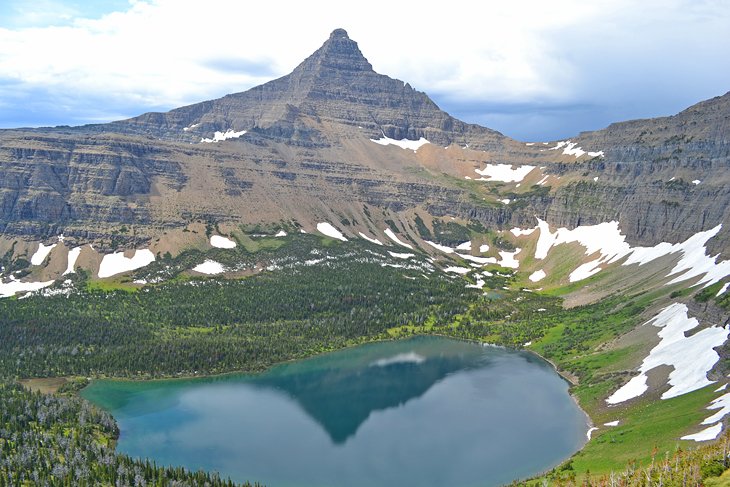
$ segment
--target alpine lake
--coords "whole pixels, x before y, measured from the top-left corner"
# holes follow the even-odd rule
[[[578,450],[586,442],[587,418],[568,393],[568,385],[549,364],[533,354],[437,337],[418,337],[406,340],[375,343],[276,366],[261,374],[231,374],[206,378],[151,381],[96,380],[81,392],[83,397],[114,414],[121,432],[116,450],[134,457],[150,458],[160,465],[182,465],[192,470],[205,469],[237,481],[258,481],[270,487],[351,486],[470,486],[501,485],[548,470]]]

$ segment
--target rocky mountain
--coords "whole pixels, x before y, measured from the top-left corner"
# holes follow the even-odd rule
[[[573,227],[618,219],[631,244],[652,245],[661,241],[678,242],[701,230],[723,223],[719,238],[713,240],[714,250],[728,252],[730,217],[725,210],[730,202],[728,139],[729,94],[694,106],[673,117],[618,123],[598,132],[584,133],[571,141],[525,144],[483,127],[462,122],[442,111],[428,96],[403,82],[374,72],[354,41],[340,28],[314,53],[286,76],[249,90],[162,113],[148,113],[132,119],[83,127],[0,131],[0,230],[5,240],[46,238],[61,234],[104,246],[142,244],[195,221],[235,225],[291,223],[309,229],[321,220],[342,222],[346,235],[381,227],[386,220],[398,222],[403,232],[416,239],[415,219],[452,218],[498,229],[534,225],[536,215],[555,226]]]

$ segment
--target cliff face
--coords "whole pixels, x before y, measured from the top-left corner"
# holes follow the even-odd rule
[[[346,32],[338,28],[323,45],[290,74],[250,90],[163,113],[150,113],[115,123],[69,128],[0,131],[0,231],[6,236],[36,238],[64,233],[92,240],[113,234],[123,226],[133,226],[135,239],[148,239],[193,220],[251,223],[293,221],[308,225],[322,218],[356,222],[362,229],[396,215],[406,222],[417,212],[476,220],[489,227],[534,226],[536,215],[555,225],[571,227],[618,219],[630,242],[641,245],[678,241],[723,222],[722,234],[710,243],[716,251],[730,251],[730,217],[726,209],[730,203],[730,94],[700,103],[673,117],[618,123],[600,131],[585,133],[571,141],[587,151],[603,151],[603,155],[572,155],[556,147],[520,143],[491,130],[456,120],[408,84],[376,73]],[[530,165],[536,168],[524,182],[477,181],[485,164]],[[373,143],[382,138],[431,141],[416,150]]]

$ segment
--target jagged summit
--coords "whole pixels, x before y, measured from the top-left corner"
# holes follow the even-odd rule
[[[344,29],[338,28],[333,31],[321,47],[299,64],[290,74],[243,92],[173,110],[166,113],[150,113],[128,120],[93,127],[99,131],[129,133],[170,140],[194,143],[213,136],[216,131],[247,131],[249,138],[256,136],[281,140],[299,145],[331,145],[343,137],[380,137],[384,135],[392,138],[418,140],[421,136],[441,145],[468,143],[485,148],[499,145],[503,137],[497,132],[459,121],[440,109],[426,94],[412,88],[408,83],[377,73]],[[321,122],[334,122],[325,130]]]
[[[373,71],[372,66],[363,55],[356,42],[350,39],[346,30],[339,28],[333,31],[326,42],[314,53],[301,64],[300,67],[312,62],[323,68],[359,71]]]

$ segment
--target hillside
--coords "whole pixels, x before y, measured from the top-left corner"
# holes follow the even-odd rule
[[[615,472],[632,459],[647,463],[652,446],[664,453],[717,438],[726,425],[730,314],[730,94],[699,103],[672,117],[622,122],[563,141],[519,142],[490,129],[456,120],[407,83],[377,73],[343,29],[336,29],[322,46],[288,75],[249,90],[162,113],[151,113],[109,124],[0,131],[0,378],[11,382],[17,379],[99,377],[151,378],[261,370],[278,363],[366,342],[433,333],[532,351],[551,361],[572,383],[572,392],[593,421],[588,444],[569,463],[577,474]]]

